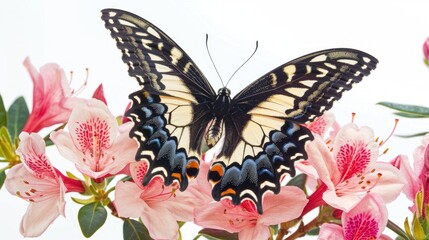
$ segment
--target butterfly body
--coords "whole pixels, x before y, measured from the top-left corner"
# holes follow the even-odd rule
[[[343,92],[351,89],[352,85],[359,82],[375,68],[378,61],[370,55],[355,49],[341,48],[324,50],[306,55],[281,65],[254,81],[233,97],[229,89],[222,87],[216,94],[209,82],[184,50],[160,29],[143,18],[125,11],[105,8],[102,12],[102,18],[122,53],[122,59],[128,66],[129,75],[135,78],[142,88],[130,95],[132,105],[127,115],[135,123],[129,135],[137,140],[140,146],[135,159],[148,162],[149,169],[143,181],[144,186],[156,177],[161,177],[167,186],[174,181],[178,182],[182,191],[188,186],[189,179],[197,176],[201,157],[206,147],[212,148],[209,152],[213,158],[207,179],[213,184],[212,195],[215,200],[228,198],[236,205],[248,200],[255,204],[260,214],[263,212],[262,201],[265,194],[269,192],[276,193],[280,192],[281,180],[287,175],[295,175],[294,161],[306,160],[305,143],[313,139],[312,133],[303,125],[313,121],[325,111],[330,109],[335,101],[341,98]]]

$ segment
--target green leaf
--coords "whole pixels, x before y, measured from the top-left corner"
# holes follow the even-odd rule
[[[238,233],[230,233],[226,231],[214,229],[210,229],[206,228],[199,231],[199,234],[205,237],[210,240],[238,240]]]
[[[105,222],[107,217],[107,212],[103,205],[99,202],[94,202],[84,206],[79,210],[78,215],[78,219],[83,235],[87,238],[91,237]]]
[[[428,133],[429,133],[429,132],[422,132],[423,133],[419,133],[408,135],[394,135],[396,136],[404,138],[407,138],[418,137],[426,135]]]
[[[0,127],[5,126],[7,126],[7,114],[2,98],[0,94]]]
[[[314,228],[310,230],[307,234],[307,235],[311,236],[315,236],[319,235],[320,229],[319,227],[315,228]]]
[[[290,180],[287,184],[287,186],[294,186],[298,187],[303,190],[305,189],[305,187],[307,176],[306,174],[299,174]]]
[[[145,240],[152,239],[150,236],[148,231],[146,227],[140,222],[132,219],[126,219],[124,220],[123,229],[123,239],[126,240]]]
[[[6,175],[5,170],[0,170],[0,189],[1,189],[5,181],[6,177]]]
[[[395,112],[394,114],[401,117],[412,118],[428,118],[429,116],[417,114],[404,112]]]
[[[26,103],[24,98],[23,97],[19,97],[13,102],[8,111],[8,129],[11,136],[13,142],[22,130],[27,120],[29,115],[29,111]]]
[[[429,117],[429,108],[427,107],[415,105],[411,105],[401,104],[389,102],[380,102],[376,104],[378,104],[398,111],[403,112],[419,115],[423,115],[427,117]]]

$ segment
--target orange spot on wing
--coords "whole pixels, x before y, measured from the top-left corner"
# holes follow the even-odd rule
[[[236,191],[231,188],[226,189],[225,191],[221,192],[221,195],[222,197],[226,195],[231,195],[229,194],[235,195],[236,193]]]

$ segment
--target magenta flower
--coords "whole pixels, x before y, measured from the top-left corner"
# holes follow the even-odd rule
[[[23,129],[26,132],[37,132],[44,128],[60,123],[65,123],[69,117],[72,107],[78,102],[83,100],[72,96],[72,92],[64,72],[58,65],[53,63],[42,66],[39,73],[31,63],[28,57],[24,61],[24,65],[27,69],[33,81],[33,104],[31,112],[27,121]]]
[[[142,161],[129,164],[132,178],[134,182],[125,182],[119,181],[116,186],[115,193],[115,199],[114,203],[119,217],[127,217],[140,218],[143,223],[147,228],[152,239],[178,239],[179,235],[179,227],[176,221],[192,221],[194,208],[202,204],[197,191],[190,186],[183,192],[178,191],[179,186],[175,183],[169,186],[164,186],[163,181],[159,178],[155,178],[146,186],[142,186],[142,181],[148,169],[147,163]],[[195,185],[195,182],[190,183]]]
[[[76,164],[78,170],[90,177],[96,179],[119,173],[128,163],[135,161],[135,154],[137,150],[137,143],[128,136],[133,123],[129,123],[119,126],[115,118],[104,103],[94,98],[83,103],[77,104],[73,109],[68,122],[68,132],[64,130],[60,130],[51,134],[51,138],[62,155]]]
[[[383,240],[392,239],[387,236],[382,234],[387,224],[388,218],[387,213],[387,209],[383,200],[383,199],[375,194],[367,194],[358,205],[357,205],[348,212],[343,212],[341,218],[342,222],[342,226],[335,224],[330,224],[326,223],[321,226],[318,240],[347,240],[362,239],[366,240],[375,239],[385,239]]]
[[[19,136],[20,142],[17,152],[20,156],[23,163],[13,166],[8,173],[5,183],[7,190],[12,194],[24,199],[30,203],[24,216],[21,222],[20,229],[21,234],[26,237],[35,237],[40,236],[55,219],[60,215],[64,215],[64,208],[65,206],[64,195],[68,189],[75,191],[84,191],[81,182],[69,179],[63,182],[62,176],[51,164],[45,154],[45,144],[43,139],[36,133],[29,134],[23,131]]]
[[[283,186],[278,195],[268,193],[264,198],[263,205],[264,213],[259,215],[253,203],[247,202],[234,206],[228,198],[219,202],[213,202],[196,209],[194,215],[194,223],[205,228],[210,228],[224,230],[233,233],[238,232],[239,239],[267,239],[271,236],[269,226],[292,220],[299,217],[307,201],[306,197],[303,191],[297,187]]]
[[[349,124],[342,127],[339,131],[334,140],[332,153],[328,148],[324,142],[318,137],[313,141],[306,145],[306,150],[309,156],[309,162],[315,168],[320,179],[324,183],[311,195],[309,204],[304,211],[305,213],[325,202],[333,207],[347,212],[356,205],[370,192],[380,194],[385,202],[392,202],[399,194],[404,184],[404,180],[399,171],[388,163],[380,162],[375,162],[379,156],[379,147],[375,140],[372,129],[365,127],[358,128],[355,124]]]

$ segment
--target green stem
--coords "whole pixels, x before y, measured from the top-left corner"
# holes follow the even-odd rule
[[[409,239],[408,235],[406,234],[404,230],[394,223],[392,221],[388,220],[387,227],[397,234],[399,236],[403,238],[404,239]]]

